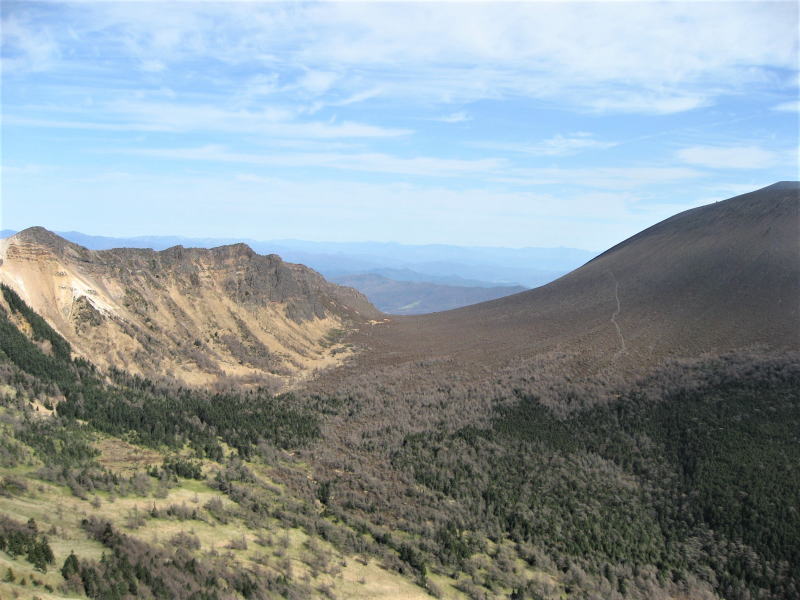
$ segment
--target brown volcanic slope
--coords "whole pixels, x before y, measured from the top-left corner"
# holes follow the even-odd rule
[[[189,384],[210,384],[222,381],[286,384],[342,361],[350,351],[334,342],[341,332],[380,314],[358,291],[329,283],[318,273],[301,265],[285,263],[277,255],[260,256],[243,244],[208,249],[189,249],[178,246],[160,252],[138,249],[90,250],[71,243],[42,228],[34,227],[0,241],[0,281],[15,289],[23,299],[72,344],[74,349],[101,367],[114,366],[151,377],[168,376]]]
[[[412,360],[446,358],[465,363],[500,364],[514,358],[550,352],[577,354],[578,364],[594,367],[614,365],[637,367],[652,364],[668,356],[689,356],[759,345],[775,349],[800,348],[800,217],[800,185],[796,182],[782,182],[754,192],[680,213],[622,242],[580,268],[545,286],[504,298],[446,312],[412,317],[392,317],[380,324],[363,327],[353,340],[372,349],[358,360],[374,366],[398,364]]]

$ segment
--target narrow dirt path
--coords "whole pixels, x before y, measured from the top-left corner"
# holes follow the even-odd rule
[[[621,348],[619,353],[626,353],[626,343],[620,327],[617,321],[617,317],[621,314],[621,306],[619,296],[619,283],[612,271],[608,271],[614,283],[614,292],[616,303],[616,309],[613,313],[610,320],[614,325],[620,340]]]

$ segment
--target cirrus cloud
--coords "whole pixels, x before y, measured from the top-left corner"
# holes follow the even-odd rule
[[[737,146],[733,147],[711,146],[694,146],[678,150],[677,155],[678,159],[688,164],[717,169],[755,169],[767,167],[773,165],[779,161],[779,155],[775,152],[755,146]]]

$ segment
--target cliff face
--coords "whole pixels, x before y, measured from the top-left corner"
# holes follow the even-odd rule
[[[15,289],[30,306],[45,317],[80,353],[102,367],[113,366],[151,377],[170,377],[187,384],[202,385],[231,381],[286,385],[316,370],[341,363],[352,351],[336,342],[339,333],[380,314],[359,292],[327,282],[321,275],[301,265],[285,263],[276,255],[261,256],[242,243],[211,249],[191,249],[178,246],[160,252],[138,249],[89,250],[71,243],[42,228],[30,228],[0,242],[0,280]]]

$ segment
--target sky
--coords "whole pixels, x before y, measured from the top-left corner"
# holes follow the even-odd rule
[[[0,230],[37,226],[109,236],[155,235],[331,241],[380,241],[496,246],[565,246],[600,251],[677,212],[798,176],[798,8],[796,2],[343,2],[2,2],[2,201]]]

